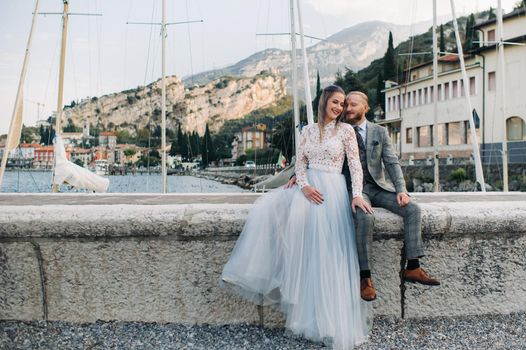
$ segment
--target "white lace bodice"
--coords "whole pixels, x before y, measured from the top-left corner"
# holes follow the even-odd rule
[[[363,174],[359,156],[359,151],[354,130],[351,126],[345,123],[337,123],[333,121],[324,126],[323,133],[323,139],[320,141],[320,132],[318,123],[304,127],[300,142],[296,163],[296,175],[298,185],[302,188],[309,185],[306,172],[307,168],[315,169],[332,172],[341,172],[343,166],[345,155],[347,156],[352,182],[352,187],[353,197],[362,196]]]

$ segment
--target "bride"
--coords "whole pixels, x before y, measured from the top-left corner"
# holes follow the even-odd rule
[[[258,199],[249,213],[244,228],[222,273],[222,282],[243,297],[259,305],[276,305],[286,314],[286,327],[294,333],[315,341],[322,341],[331,345],[336,349],[349,349],[367,340],[366,306],[360,296],[359,271],[353,225],[346,183],[341,171],[346,155],[352,178],[353,205],[366,210],[371,209],[362,197],[363,176],[358,153],[358,146],[353,128],[337,119],[343,110],[345,97],[344,92],[339,86],[331,85],[324,89],[320,99],[318,111],[318,123],[306,126],[303,130],[296,162],[297,185],[289,189],[280,188],[266,194]]]

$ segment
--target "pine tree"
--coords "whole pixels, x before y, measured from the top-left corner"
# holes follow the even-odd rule
[[[488,15],[488,19],[495,19],[496,17],[496,15],[494,11],[493,7],[490,7]]]
[[[526,8],[526,0],[519,0],[521,1],[517,1],[514,6],[513,10],[516,10],[522,8]]]
[[[441,23],[440,27],[440,31],[439,46],[439,51],[443,53],[446,52],[445,40],[444,33],[443,25]]]
[[[368,93],[367,89],[359,79],[354,71],[348,69],[343,77],[339,71],[336,73],[336,77],[335,84],[343,88],[344,91],[360,91],[366,94]]]
[[[395,55],[393,43],[393,39],[392,32],[389,32],[388,48],[384,56],[384,72],[383,77],[387,80],[396,80],[396,70]]]
[[[464,46],[464,50],[467,51],[471,50],[473,47],[473,40],[474,32],[475,18],[473,14],[472,14],[467,18],[466,23],[465,37]]]

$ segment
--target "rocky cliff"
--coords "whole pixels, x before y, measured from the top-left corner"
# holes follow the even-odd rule
[[[196,131],[203,135],[207,122],[212,132],[217,131],[226,120],[241,118],[254,110],[271,105],[286,95],[285,89],[286,79],[273,72],[263,71],[251,77],[222,77],[200,86],[185,87],[179,78],[172,76],[166,79],[167,128],[175,129],[179,123],[184,131]],[[86,99],[73,106],[67,107],[64,112],[64,126],[70,121],[77,126],[82,126],[86,121],[93,127],[97,126],[105,130],[124,129],[134,133],[139,129],[145,127],[150,123],[154,125],[161,125],[161,81],[159,80],[150,85],[107,95]]]

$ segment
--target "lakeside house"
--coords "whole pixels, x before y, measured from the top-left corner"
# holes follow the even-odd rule
[[[526,106],[524,95],[526,88],[526,46],[505,44],[505,86],[500,83],[496,27],[496,19],[490,19],[474,26],[479,36],[479,45],[464,56],[468,81],[463,82],[458,55],[450,54],[439,58],[438,67],[438,140],[433,140],[433,65],[431,61],[412,67],[404,71],[405,83],[386,82],[385,95],[385,116],[376,122],[387,127],[394,147],[403,160],[420,159],[427,159],[434,154],[434,146],[436,142],[440,158],[451,158],[471,159],[472,149],[464,85],[466,83],[473,108],[476,112],[475,125],[483,163],[502,163],[502,143],[505,134],[509,150],[509,163],[526,163]],[[504,41],[511,43],[526,43],[526,9],[520,8],[505,15],[503,19],[504,27]],[[503,112],[499,107],[503,89],[507,97]]]
[[[249,126],[242,128],[241,132],[236,133],[232,142],[232,159],[236,159],[240,156],[246,154],[247,150],[252,149],[264,149],[268,147],[267,136],[267,126],[264,124],[258,124],[254,126]]]

